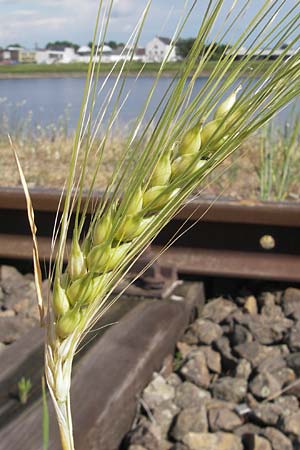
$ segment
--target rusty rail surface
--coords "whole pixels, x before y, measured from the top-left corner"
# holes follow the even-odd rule
[[[160,253],[177,231],[190,228],[188,232],[176,240],[170,249],[163,253],[159,260],[162,264],[175,266],[178,272],[186,275],[235,277],[300,282],[300,203],[269,203],[220,200],[214,203],[209,199],[188,203],[162,231],[154,242],[152,249],[155,254]],[[25,206],[23,191],[17,188],[0,188],[0,260],[31,260],[32,247]],[[61,192],[57,190],[32,189],[31,193],[37,222],[41,258],[46,261],[49,259],[50,247],[50,239]],[[93,198],[92,204],[100,197],[100,193]]]

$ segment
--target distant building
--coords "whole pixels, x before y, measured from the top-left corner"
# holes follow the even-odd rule
[[[263,60],[265,59],[274,60],[281,56],[283,52],[285,52],[284,59],[286,59],[293,56],[296,52],[296,50],[292,49],[286,50],[286,47],[285,47],[274,50],[268,49],[261,50],[263,49],[258,49],[254,52],[252,54],[250,59],[253,60]],[[248,51],[249,51],[246,47],[241,47],[236,51],[235,55],[235,59],[237,60],[241,60],[249,56]],[[230,48],[227,52],[227,54],[231,52]]]
[[[19,53],[19,58],[18,62],[21,63],[36,63],[36,54],[35,50],[29,50],[21,49]]]
[[[157,36],[147,43],[145,50],[145,58],[146,62],[162,62],[168,54],[168,61],[170,62],[179,60],[176,54],[176,46],[172,45],[171,41],[169,38]]]
[[[24,50],[20,47],[16,47],[10,46],[5,50],[10,54],[10,59],[12,63],[18,63],[19,61],[19,55],[21,50]]]
[[[35,59],[38,64],[54,64],[59,63],[66,64],[78,61],[78,58],[73,47],[66,47],[63,49],[39,49],[35,51]]]
[[[144,48],[137,48],[135,51],[134,57],[133,59],[137,61],[145,62],[146,60],[146,49]]]

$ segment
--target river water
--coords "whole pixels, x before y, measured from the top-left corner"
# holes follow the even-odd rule
[[[59,126],[64,128],[66,132],[75,129],[78,119],[85,82],[85,78],[43,78],[39,79],[18,79],[0,80],[0,131],[19,132],[26,132],[27,129],[39,126],[52,128]],[[138,114],[154,81],[153,77],[142,77],[137,80],[133,77],[127,81],[124,93],[131,91],[118,117],[118,127],[125,127],[133,121]],[[147,112],[146,119],[150,117],[171,82],[171,78],[165,77],[159,80],[158,85]],[[97,98],[97,110],[104,102],[105,97],[116,79],[111,78]],[[205,83],[206,78],[198,78],[195,84],[195,93]],[[286,111],[279,116],[281,121],[287,117]],[[298,99],[297,110],[300,103]]]

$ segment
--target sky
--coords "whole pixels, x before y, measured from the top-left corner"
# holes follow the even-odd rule
[[[83,45],[88,43],[92,38],[93,28],[99,0],[0,0],[0,46],[4,47],[10,44],[19,43],[27,48],[42,47],[49,41],[62,40],[68,40]],[[140,44],[143,45],[156,35],[165,36],[172,36],[186,0],[153,0],[149,15],[145,24]],[[107,40],[114,40],[120,42],[126,42],[137,21],[140,14],[147,0],[115,0]],[[182,33],[182,37],[191,37],[195,36],[203,15],[204,9],[209,0],[199,0],[190,19]],[[258,7],[265,3],[265,0],[253,0],[247,10],[246,14],[238,21],[235,31],[231,33],[231,38],[243,31],[249,18],[254,14]],[[246,0],[224,0],[224,7],[216,24],[221,25],[234,1],[239,8]],[[289,8],[294,6],[298,0],[286,0],[286,4],[280,15]],[[275,20],[281,20],[279,15]]]

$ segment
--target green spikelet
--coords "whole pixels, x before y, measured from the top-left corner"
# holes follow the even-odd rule
[[[97,245],[101,244],[106,241],[111,231],[112,225],[112,216],[111,211],[109,211],[98,221],[95,227],[93,235],[93,245]]]
[[[195,159],[195,155],[191,155],[187,154],[177,158],[172,164],[172,178],[175,178],[183,174],[191,173],[189,174],[191,174],[195,172],[201,168],[206,162],[205,160],[199,160]]]
[[[238,89],[237,89],[232,93],[220,104],[216,110],[214,115],[214,119],[217,119],[222,118],[227,115],[236,102],[237,94],[241,88],[240,86]]]
[[[171,152],[170,150],[166,152],[160,157],[160,158],[156,166],[149,183],[149,186],[162,186],[168,184],[169,181],[171,176],[171,162],[170,160]]]
[[[86,276],[80,279],[75,280],[67,289],[66,293],[68,298],[70,302],[73,306],[78,303],[82,304],[86,302],[89,302],[93,292],[92,290],[91,277],[90,275],[86,275]]]
[[[106,244],[101,244],[92,248],[87,257],[87,263],[89,271],[94,272],[104,272],[105,270],[106,264],[110,256],[110,248],[111,247]]]
[[[93,301],[99,296],[104,293],[107,288],[107,283],[108,283],[111,276],[110,273],[106,273],[92,279],[91,281],[92,289],[92,296],[89,298]]]
[[[131,243],[124,243],[126,244],[121,244],[120,246],[113,248],[111,248],[109,260],[108,261],[105,268],[107,271],[112,270],[120,263],[121,263],[124,258],[132,245]]]
[[[143,206],[143,194],[141,188],[142,187],[139,187],[133,196],[129,204],[127,209],[127,213],[128,215],[132,215],[136,214],[141,211],[141,210]]]
[[[80,248],[78,241],[74,239],[73,238],[71,251],[68,264],[68,272],[72,281],[82,276],[86,273],[87,270],[84,256]]]
[[[219,136],[221,129],[220,125],[222,121],[221,119],[216,119],[205,124],[201,132],[201,136],[202,146],[206,145],[208,141],[214,140],[214,136],[215,136],[217,132]]]
[[[174,191],[170,191],[166,193],[165,194],[166,188],[166,186],[156,186],[151,188],[144,193],[143,200],[143,205],[144,209],[149,207],[151,211],[152,210],[158,209],[166,205],[171,198],[176,195],[179,191],[179,189],[175,189]]]
[[[132,236],[132,239],[137,237],[141,235],[150,224],[155,220],[155,216],[150,216],[148,217],[142,218],[141,220],[138,228]]]
[[[58,317],[67,313],[67,312],[70,308],[69,302],[65,291],[61,286],[59,281],[57,280],[54,285],[53,294],[53,307],[56,317]]]
[[[81,319],[81,315],[79,310],[77,309],[79,308],[75,308],[71,310],[70,310],[56,322],[56,332],[58,336],[62,339],[64,339],[68,337],[76,328],[79,324]]]
[[[200,150],[201,144],[201,136],[200,129],[199,125],[196,125],[196,126],[190,129],[184,136],[179,146],[178,150],[180,155],[191,154],[196,154]]]
[[[125,220],[123,220],[123,221],[116,232],[115,237],[116,240],[126,241],[126,240],[130,239],[134,236],[136,231],[138,230],[141,220],[141,216],[139,215],[129,215],[131,216],[126,216]]]

